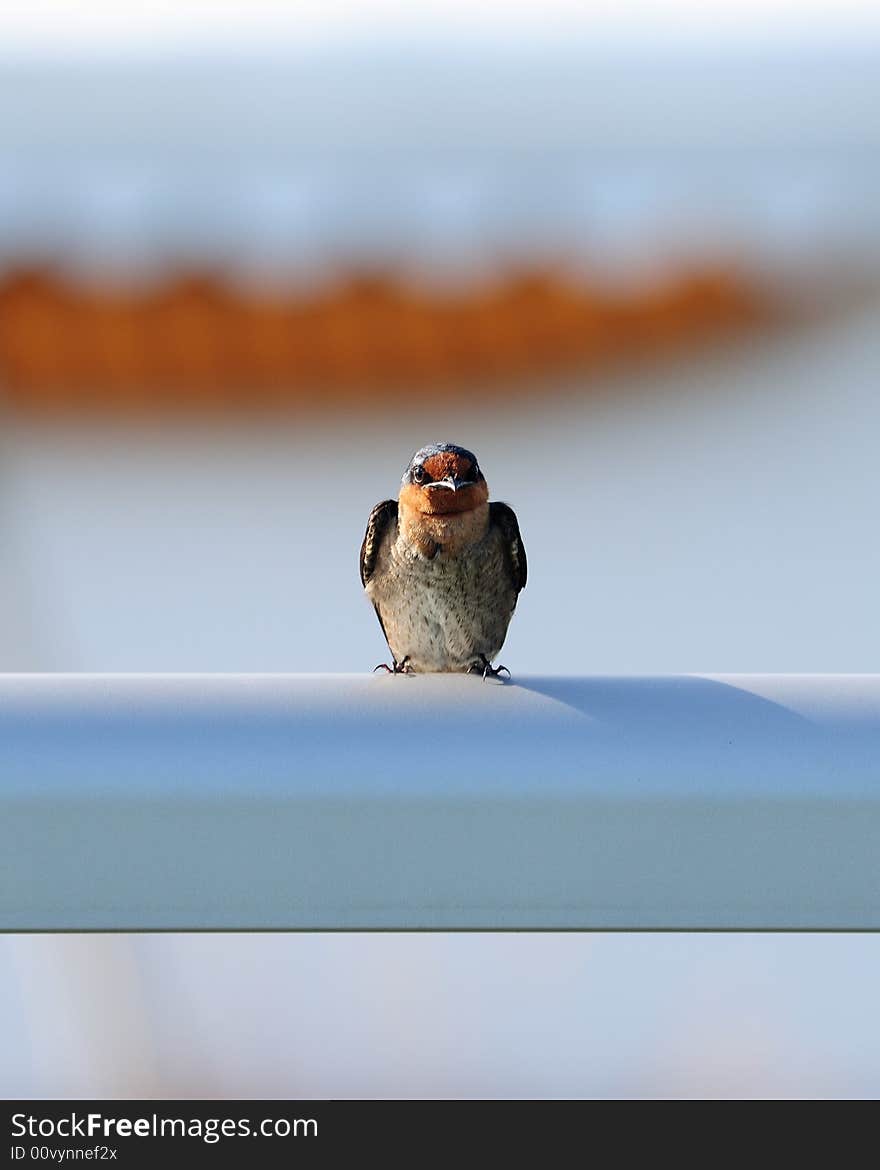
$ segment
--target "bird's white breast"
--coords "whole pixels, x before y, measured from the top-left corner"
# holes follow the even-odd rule
[[[462,548],[442,546],[432,558],[424,555],[407,535],[406,525],[392,524],[383,541],[373,576],[366,591],[377,607],[392,653],[399,664],[406,658],[415,671],[462,671],[482,655],[491,660],[502,646],[518,595],[511,581],[501,535],[496,528],[488,527],[481,539]]]

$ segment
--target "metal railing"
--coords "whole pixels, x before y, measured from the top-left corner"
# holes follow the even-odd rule
[[[523,678],[508,686],[461,676],[6,676],[0,677],[0,930],[285,929],[880,929],[880,676],[726,676]]]

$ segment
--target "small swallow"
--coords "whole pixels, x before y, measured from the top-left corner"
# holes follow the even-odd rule
[[[367,595],[372,602],[393,658],[393,664],[376,667],[393,673],[434,672],[480,672],[484,678],[510,672],[504,667],[490,665],[503,644],[520,592],[526,584],[527,563],[516,515],[506,503],[490,502],[487,482],[472,452],[447,442],[422,447],[413,456],[403,476],[398,500],[385,500],[372,508],[360,554],[360,575]]]

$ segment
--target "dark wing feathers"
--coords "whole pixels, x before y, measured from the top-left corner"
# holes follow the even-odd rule
[[[502,534],[512,578],[518,592],[525,587],[527,578],[527,559],[516,516],[512,508],[507,504],[493,501],[490,505],[490,524],[497,527]]]
[[[396,500],[385,500],[374,507],[370,514],[360,553],[360,573],[362,584],[366,587],[373,574],[381,542],[390,523],[398,518],[398,505]]]

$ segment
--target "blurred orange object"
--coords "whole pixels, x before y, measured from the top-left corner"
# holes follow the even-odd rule
[[[428,384],[442,384],[448,393],[464,393],[476,381],[501,385],[567,368],[588,372],[601,364],[678,350],[766,319],[771,309],[757,289],[731,272],[711,269],[670,277],[665,283],[624,294],[587,285],[550,268],[511,273],[487,283],[450,292],[398,281],[392,274],[355,272],[330,287],[285,292],[248,289],[208,272],[178,272],[155,287],[125,288],[76,283],[56,272],[26,269],[8,273],[0,285],[0,385],[6,401],[18,411],[215,409],[227,407],[328,405],[394,395]]]

